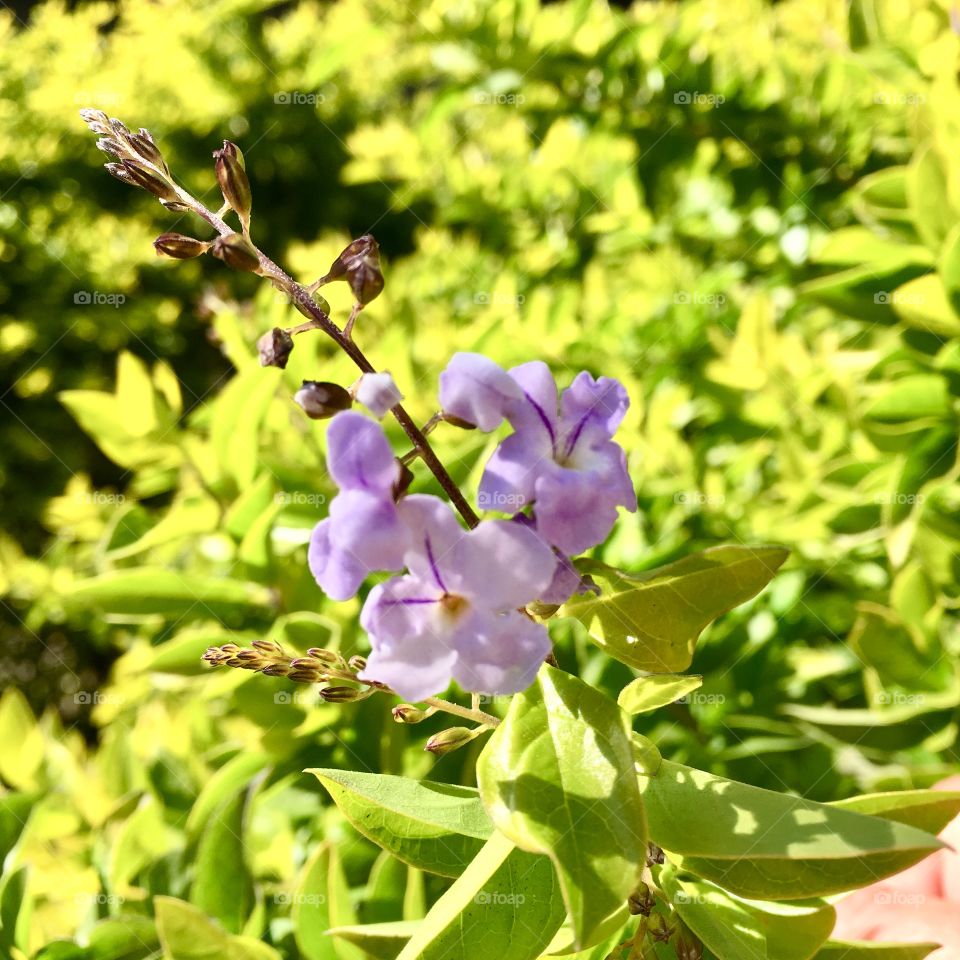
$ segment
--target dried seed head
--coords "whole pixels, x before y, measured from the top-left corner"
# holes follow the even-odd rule
[[[221,149],[214,152],[216,176],[225,200],[238,215],[246,231],[249,227],[249,222],[252,205],[252,196],[249,181],[245,171],[245,163],[242,153],[234,143],[225,140]]]
[[[258,272],[260,268],[259,259],[256,250],[248,239],[239,232],[218,238],[212,245],[211,252],[214,256],[222,260],[233,269],[246,272]]]
[[[261,366],[274,366],[282,369],[286,367],[290,354],[294,347],[294,341],[291,335],[279,327],[275,327],[260,337],[257,342],[257,350]]]
[[[188,236],[174,232],[166,232],[155,239],[154,246],[158,255],[165,256],[175,259],[191,259],[199,256],[206,252],[210,244]]]
[[[641,882],[628,899],[628,907],[631,914],[649,917],[655,905],[655,900],[646,884]]]
[[[338,384],[328,382],[304,381],[301,387],[294,395],[294,400],[303,410],[306,415],[312,419],[325,419],[333,416],[340,411],[348,409],[352,406],[353,400],[348,391]]]

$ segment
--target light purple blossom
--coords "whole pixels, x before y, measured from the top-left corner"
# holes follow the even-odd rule
[[[455,355],[441,377],[440,399],[444,410],[475,423],[480,429],[492,430],[506,417],[515,429],[493,453],[480,482],[478,502],[482,508],[517,511],[531,506],[538,534],[566,555],[575,555],[605,540],[616,521],[618,506],[634,512],[637,499],[627,472],[624,450],[611,439],[628,409],[629,399],[623,386],[615,379],[580,373],[561,395],[547,365],[537,360],[506,371],[481,355],[463,353]]]
[[[551,647],[546,628],[519,612],[519,608],[539,597],[552,581],[556,565],[555,555],[535,532],[511,521],[487,520],[471,531],[463,530],[448,504],[432,496],[412,495],[402,501],[397,509],[410,535],[404,558],[408,573],[373,588],[361,612],[361,623],[370,635],[372,650],[360,678],[386,683],[407,700],[420,700],[444,690],[454,678],[465,690],[496,694],[515,693],[528,687]]]
[[[393,497],[394,485],[399,477],[400,469],[381,426],[363,415],[350,411],[338,413],[331,421],[327,436],[328,471],[341,490],[331,503],[328,517],[318,524],[312,534],[308,551],[308,562],[311,572],[322,589],[334,600],[345,600],[355,595],[361,583],[369,573],[378,570],[396,571],[402,568],[407,542],[407,529],[401,521]]]
[[[403,396],[388,371],[378,373],[365,373],[359,379],[355,388],[354,393],[356,400],[372,412],[378,419],[382,419],[390,409],[402,401]]]

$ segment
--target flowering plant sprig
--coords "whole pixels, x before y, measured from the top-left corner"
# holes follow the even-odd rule
[[[307,563],[319,587],[334,601],[353,598],[372,574],[390,574],[369,588],[359,617],[372,646],[366,658],[314,647],[294,658],[269,639],[210,648],[203,660],[317,686],[321,700],[351,704],[381,693],[414,701],[393,706],[394,720],[411,725],[443,711],[473,724],[444,730],[427,740],[427,749],[441,755],[493,731],[476,760],[476,790],[359,771],[311,769],[358,831],[415,869],[456,879],[404,942],[398,960],[463,959],[496,950],[516,960],[530,960],[598,948],[590,956],[673,956],[678,960],[845,956],[859,945],[828,943],[836,912],[829,898],[905,869],[941,846],[933,834],[960,810],[960,794],[883,793],[836,806],[752,787],[662,757],[658,746],[632,729],[630,718],[676,704],[703,681],[687,674],[700,631],[712,620],[756,596],[783,563],[787,552],[776,546],[719,546],[637,575],[574,558],[607,539],[621,511],[638,508],[624,452],[614,439],[630,404],[622,383],[582,371],[561,391],[546,364],[535,360],[507,370],[480,354],[456,353],[439,377],[439,411],[421,428],[406,413],[397,384],[369,361],[352,336],[360,313],[384,288],[378,245],[371,235],[352,241],[318,280],[301,285],[256,247],[251,238],[252,194],[241,150],[228,141],[213,155],[224,206],[214,213],[176,184],[153,137],[90,109],[83,116],[114,160],[106,166],[120,180],[151,192],[171,211],[195,213],[216,232],[210,240],[166,232],[154,242],[158,253],[178,260],[210,253],[232,268],[262,275],[288,296],[307,322],[266,332],[257,344],[262,364],[284,368],[299,334],[324,331],[355,362],[362,376],[352,385],[306,380],[293,397],[308,418],[328,420],[327,467],[339,491],[310,537]],[[546,621],[558,611],[579,621],[604,653],[641,673],[616,696],[554,666]],[[511,428],[484,466],[474,507],[438,458],[427,436],[441,424],[492,432],[506,421]],[[349,284],[355,303],[342,328],[333,321],[319,287],[336,280]],[[397,457],[379,420],[389,413],[400,423],[413,448]],[[445,496],[410,492],[417,460],[430,470]],[[504,718],[480,711],[481,693],[511,696]],[[436,697],[454,681],[473,694],[470,708]],[[603,588],[581,574],[587,568]]]

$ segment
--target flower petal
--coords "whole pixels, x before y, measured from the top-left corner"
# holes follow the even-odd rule
[[[382,427],[362,414],[354,411],[345,411],[336,415],[331,421],[327,434],[327,468],[337,485],[344,489],[355,489],[389,494],[398,478],[400,469]]]
[[[533,433],[544,432],[554,450],[558,436],[558,395],[556,383],[548,366],[541,361],[532,361],[512,368],[509,372],[514,381],[518,384],[523,392],[523,400],[511,404],[506,415],[516,430],[529,430]]]
[[[448,503],[432,495],[411,495],[402,499],[398,507],[401,518],[408,529],[408,547],[404,559],[410,573],[442,592],[455,592],[460,582],[460,573],[457,561],[457,545],[467,534]]]
[[[533,501],[536,480],[544,469],[552,463],[552,452],[548,437],[543,430],[517,432],[506,437],[495,450],[488,461],[480,482],[477,503],[480,510],[496,510],[504,512],[515,512],[521,510]]]
[[[335,549],[351,554],[368,573],[377,570],[393,571],[402,569],[409,536],[407,528],[402,522],[396,506],[390,498],[360,490],[344,490],[330,504],[330,542]]]
[[[361,679],[387,684],[401,697],[408,701],[417,702],[443,692],[450,685],[456,653],[438,642],[411,635],[405,642],[388,650],[374,648],[368,656],[366,667],[356,675]]]
[[[355,397],[357,401],[368,409],[380,420],[390,409],[403,400],[403,396],[397,387],[391,375],[387,371],[378,373],[365,373],[360,377],[355,390]]]
[[[327,517],[314,528],[308,548],[308,566],[318,584],[331,599],[340,601],[349,599],[355,595],[360,585],[369,572],[356,558],[333,547],[330,541],[330,521]]]
[[[441,406],[444,411],[475,425],[482,431],[488,432],[494,429],[502,422],[509,404],[520,399],[522,395],[517,383],[495,362],[480,354],[460,351],[454,355],[440,377],[439,395]]]
[[[603,377],[595,380],[591,374],[585,371],[579,374],[561,396],[562,419],[568,432],[570,448],[575,444],[577,436],[587,422],[592,421],[602,426],[608,438],[612,437],[624,417],[629,406],[629,397],[623,385],[615,378]]]
[[[553,551],[540,535],[532,529],[508,520],[485,520],[458,545],[456,560],[461,579],[460,590],[479,608],[498,613],[522,606],[538,598],[552,580],[556,562]]]
[[[605,491],[593,473],[556,468],[537,480],[535,512],[538,532],[551,544],[567,555],[576,555],[604,541],[609,534],[617,518],[618,492]]]
[[[369,633],[376,649],[388,649],[412,636],[433,636],[440,640],[444,639],[443,623],[438,614],[438,607],[441,594],[430,583],[425,583],[413,575],[393,578],[373,588],[367,598],[360,615],[361,626]]]
[[[456,633],[454,640],[458,656],[453,669],[453,677],[466,691],[490,694],[512,694],[526,689],[533,681],[541,665],[550,652],[551,644],[546,628],[515,611],[495,616],[473,617]]]

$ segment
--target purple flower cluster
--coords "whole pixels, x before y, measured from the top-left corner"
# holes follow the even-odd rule
[[[335,600],[350,599],[372,571],[404,572],[372,588],[363,607],[360,619],[373,646],[361,678],[385,683],[406,699],[417,701],[444,690],[454,679],[467,691],[502,694],[518,692],[529,685],[551,648],[546,628],[523,609],[534,601],[561,603],[580,588],[581,580],[569,557],[605,540],[621,505],[634,511],[637,502],[626,471],[624,452],[611,439],[628,406],[627,394],[617,380],[581,373],[561,395],[546,365],[530,362],[507,372],[480,354],[456,354],[439,380],[443,411],[489,432],[508,419],[513,429],[490,458],[479,487],[479,506],[514,515],[509,519],[485,519],[473,530],[464,529],[448,502],[429,495],[397,495],[401,470],[381,426],[360,413],[345,411],[333,417],[328,434],[328,470],[339,488],[326,518],[313,531],[308,554],[309,568],[322,589]]]

